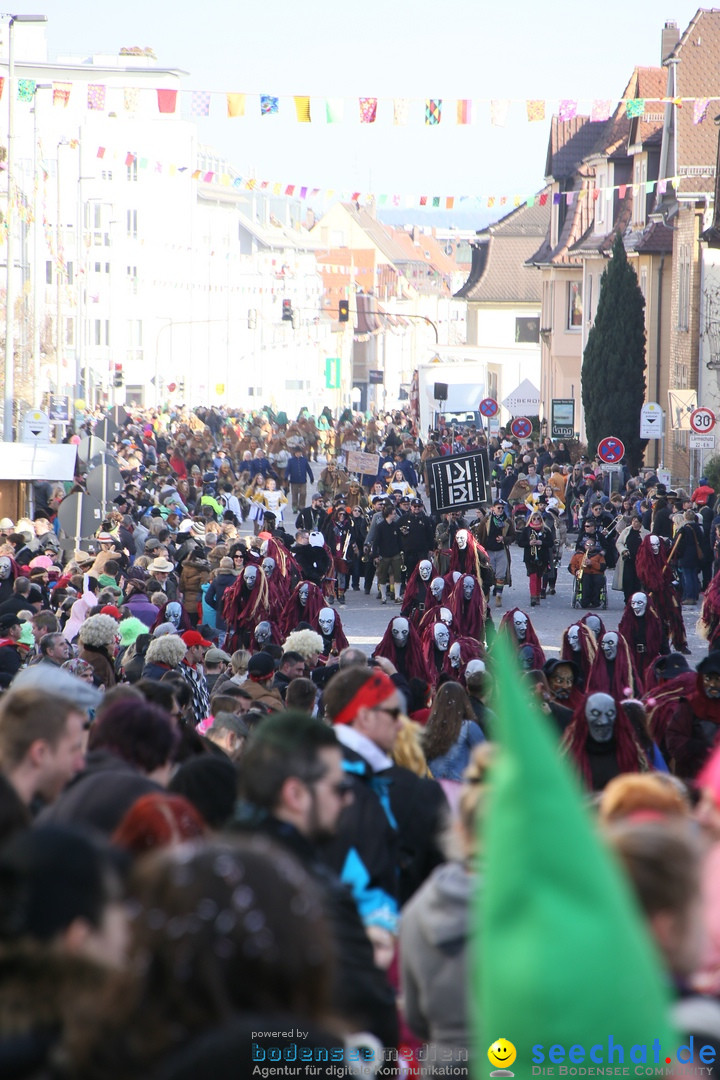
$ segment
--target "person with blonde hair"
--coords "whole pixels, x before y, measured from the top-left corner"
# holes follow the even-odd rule
[[[635,815],[663,815],[669,818],[689,818],[691,809],[687,791],[681,781],[666,773],[654,772],[649,774],[629,773],[621,774],[611,779],[603,791],[599,805],[599,815],[601,822],[606,823],[631,818]]]

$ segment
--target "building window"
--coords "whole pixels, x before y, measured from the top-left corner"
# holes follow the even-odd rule
[[[515,343],[539,343],[539,339],[540,321],[538,317],[529,318],[523,317],[516,317],[515,322]]]
[[[593,276],[588,273],[587,280],[587,318],[588,326],[592,321],[593,287]]]
[[[126,216],[127,230],[127,237],[133,239],[137,239],[138,231],[138,210],[127,210]]]
[[[46,263],[46,284],[51,285],[53,280],[53,270],[52,261],[48,260]]]
[[[127,174],[127,182],[137,182],[138,176],[137,156],[133,155],[132,162],[126,166]]]
[[[74,318],[67,318],[65,324],[65,344],[68,346],[74,346],[75,341]]]
[[[677,328],[685,331],[689,329],[690,299],[690,245],[682,243],[679,247],[678,260],[678,317]]]
[[[595,201],[595,220],[598,225],[602,224],[605,219],[605,205],[606,197],[605,176],[598,176],[596,184],[598,195]]]
[[[641,291],[644,299],[647,300],[647,267],[642,267],[640,271],[640,280],[639,282]]]
[[[568,309],[567,327],[572,330],[581,328],[583,311],[582,302],[582,281],[573,281],[568,283]]]
[[[127,277],[128,289],[131,294],[136,295],[138,290],[138,281],[137,266],[127,266],[126,271]]]

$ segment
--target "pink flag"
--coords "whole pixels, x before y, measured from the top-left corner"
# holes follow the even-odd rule
[[[359,98],[360,122],[367,124],[375,122],[377,113],[377,98]]]
[[[177,94],[177,90],[171,89],[157,89],[158,109],[161,114],[174,114],[176,110]]]

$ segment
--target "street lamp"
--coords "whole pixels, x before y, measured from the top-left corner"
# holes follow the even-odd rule
[[[14,36],[13,32],[15,23],[47,23],[47,15],[20,14],[5,16],[8,20],[8,130],[6,163],[7,167],[7,211],[6,216],[7,238],[6,328],[4,374],[5,378],[4,393],[3,438],[7,443],[13,441],[14,358],[14,244],[14,107],[15,99],[14,76]]]

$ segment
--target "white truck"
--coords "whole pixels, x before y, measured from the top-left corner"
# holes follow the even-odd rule
[[[419,364],[418,369],[418,401],[420,432],[423,439],[427,437],[428,430],[437,426],[438,417],[443,416],[448,421],[481,426],[482,418],[479,412],[479,405],[483,398],[489,396],[487,363],[474,360]],[[447,397],[444,401],[437,398],[438,385],[447,387]]]

